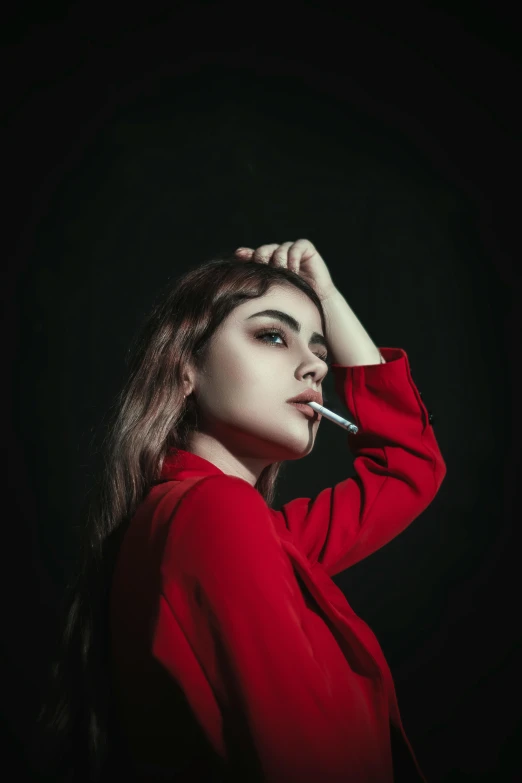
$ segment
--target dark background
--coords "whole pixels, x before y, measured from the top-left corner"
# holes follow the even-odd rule
[[[515,413],[514,361],[520,357],[520,312],[517,279],[520,160],[518,25],[500,4],[404,9],[394,4],[341,11],[327,3],[246,5],[148,2],[141,7],[62,3],[14,6],[1,25],[3,67],[4,363],[7,367],[5,506],[0,563],[2,607],[1,756],[24,780],[23,749],[56,626],[56,606],[76,562],[77,534],[86,497],[99,457],[96,445],[107,411],[125,376],[125,354],[132,337],[161,286],[219,251],[307,237],[315,243],[354,310],[378,345],[405,348],[449,471],[435,500],[404,533],[382,550],[335,578],[353,607],[376,632],[393,672],[405,727],[429,781],[511,781],[519,778],[520,714],[517,502],[520,422]],[[286,464],[275,507],[298,495],[310,496],[353,473],[342,429],[324,422],[313,453],[304,461]],[[330,401],[334,395],[331,377],[325,387]]]

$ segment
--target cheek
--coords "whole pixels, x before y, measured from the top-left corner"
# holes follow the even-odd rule
[[[215,355],[211,366],[207,368],[205,383],[206,396],[210,405],[214,407],[213,403],[221,408],[225,407],[232,409],[239,403],[243,405],[254,395],[261,375],[251,359],[232,351]]]
[[[284,379],[279,358],[284,353],[284,349],[264,347],[252,339],[229,340],[225,346],[220,346],[212,355],[212,359],[207,368],[205,384],[206,395],[211,406],[213,396],[219,406],[233,409],[239,404],[241,410],[270,406],[272,400],[284,397]],[[292,377],[285,386],[292,388]]]
[[[232,384],[241,390],[248,389],[254,390],[259,383],[268,383],[271,364],[268,357],[264,356],[263,352],[259,350],[259,346],[253,345],[247,341],[236,348],[232,347],[219,357],[214,367],[220,381]],[[274,370],[272,366],[272,382],[273,380]]]

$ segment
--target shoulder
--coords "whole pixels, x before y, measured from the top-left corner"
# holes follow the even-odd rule
[[[241,478],[224,474],[205,477],[191,486],[183,495],[176,507],[176,512],[184,519],[190,519],[190,529],[194,531],[213,527],[217,521],[221,525],[233,526],[239,522],[243,523],[260,515],[268,515],[268,507],[265,501],[256,488]]]
[[[190,563],[194,568],[209,567],[208,558],[212,561],[219,559],[221,568],[231,568],[238,558],[258,557],[262,552],[270,552],[278,543],[266,502],[255,488],[243,479],[225,475],[213,475],[204,478],[189,488],[176,506],[172,508],[168,534],[165,545],[164,558],[170,570],[175,562],[187,569]]]

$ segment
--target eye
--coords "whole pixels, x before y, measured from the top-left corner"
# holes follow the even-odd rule
[[[280,330],[276,329],[266,330],[262,332],[256,334],[256,339],[261,340],[259,341],[264,341],[263,338],[271,336],[279,336],[283,341],[286,345],[286,341],[284,335]],[[277,345],[277,343],[273,343],[271,344]]]
[[[266,329],[260,332],[256,333],[255,338],[256,339],[262,342],[266,342],[263,338],[267,337],[276,336],[280,337],[285,345],[287,344],[284,331],[278,328],[269,328],[271,329]],[[329,366],[331,362],[329,358],[328,354],[316,354],[318,358],[325,362]],[[281,345],[278,343],[266,343],[276,346]]]

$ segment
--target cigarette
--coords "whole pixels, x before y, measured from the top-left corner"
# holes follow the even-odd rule
[[[315,402],[307,402],[308,405],[331,421],[354,434],[358,433],[358,427],[354,424],[330,410]]]

